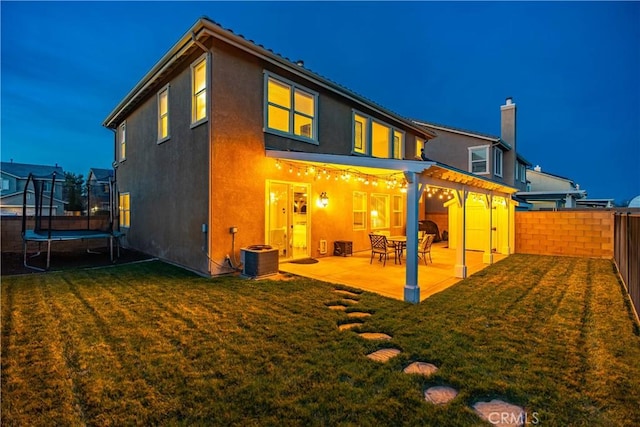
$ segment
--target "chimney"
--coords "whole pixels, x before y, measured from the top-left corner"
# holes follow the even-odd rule
[[[518,165],[517,159],[516,134],[516,105],[511,97],[507,97],[504,105],[500,106],[501,114],[501,131],[500,135],[502,140],[512,148],[503,154],[503,176],[504,182],[517,188],[520,188],[522,184],[519,175],[520,171],[516,172]]]
[[[501,136],[502,140],[511,146],[515,152],[516,148],[516,105],[511,97],[507,97],[506,100],[505,105],[501,106]]]

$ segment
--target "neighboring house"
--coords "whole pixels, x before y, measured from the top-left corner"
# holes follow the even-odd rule
[[[87,176],[88,196],[89,194],[88,203],[91,205],[86,208],[91,210],[91,215],[99,212],[106,213],[110,212],[112,184],[114,180],[114,173],[113,169],[109,169],[91,168]]]
[[[529,182],[526,191],[519,191],[515,196],[525,201],[532,206],[531,210],[566,208],[575,208],[577,205],[576,201],[586,198],[587,194],[586,190],[581,190],[577,184],[571,179],[558,175],[547,172],[543,172],[540,166],[537,166],[527,171],[527,178]]]
[[[354,252],[370,249],[369,232],[407,235],[407,253],[417,253],[418,220],[425,215],[419,207],[425,188],[439,188],[451,197],[450,209],[456,212],[458,230],[464,226],[465,202],[468,197],[484,198],[488,205],[482,209],[488,214],[493,204],[505,225],[499,250],[512,253],[514,246],[512,195],[517,189],[434,161],[416,161],[417,147],[436,134],[307,69],[301,61],[291,61],[224,28],[206,18],[200,18],[107,116],[103,125],[114,130],[116,153],[114,165],[118,189],[119,226],[126,230],[128,246],[206,275],[228,274],[239,263],[240,248],[265,243],[278,249],[280,261],[333,255],[333,242],[350,241]],[[405,300],[418,302],[417,257],[406,257]],[[457,232],[457,260],[452,269],[457,277],[466,277],[464,232]],[[492,262],[492,226],[490,214],[478,231],[486,237],[485,262]]]
[[[424,144],[425,153],[428,158],[454,167],[521,190],[526,190],[526,167],[532,165],[517,152],[516,139],[516,105],[511,98],[507,98],[505,105],[501,106],[501,136],[496,136],[423,121],[414,120],[414,122],[434,132],[437,136]]]
[[[1,162],[1,168],[0,172],[2,185],[0,193],[0,211],[2,215],[22,215],[23,211],[24,190],[29,174],[33,174],[35,179],[42,181],[44,186],[43,202],[43,215],[49,215],[50,200],[51,194],[51,184],[53,173],[56,172],[56,180],[53,192],[53,198],[52,215],[64,215],[64,203],[62,199],[63,195],[64,172],[62,168],[57,165],[53,166],[25,164],[12,162]],[[30,183],[27,195],[27,215],[33,215],[35,203],[33,190],[33,186]]]

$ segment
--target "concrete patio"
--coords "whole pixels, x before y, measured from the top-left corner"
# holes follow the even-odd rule
[[[319,258],[317,263],[307,264],[302,264],[291,262],[282,262],[279,266],[280,271],[331,283],[345,285],[355,288],[377,293],[395,299],[404,300],[405,273],[405,260],[400,264],[395,263],[392,256],[385,265],[375,257],[370,265],[371,251],[367,250],[354,253],[347,257],[331,256]],[[463,279],[454,277],[454,270],[456,251],[447,247],[447,242],[439,242],[433,244],[431,256],[434,262],[425,266],[424,261],[419,260],[418,275],[418,281],[420,288],[420,301],[453,285]],[[483,262],[483,252],[473,251],[466,251],[466,263],[469,276],[487,267]],[[494,254],[494,263],[504,259],[506,255]]]

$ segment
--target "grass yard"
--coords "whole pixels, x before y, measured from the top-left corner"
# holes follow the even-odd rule
[[[339,332],[337,325],[348,322],[345,312],[328,310],[327,305],[341,302],[334,285],[300,278],[287,281],[250,281],[237,278],[205,279],[159,262],[99,269],[2,278],[2,425],[194,425],[432,425],[463,426],[484,424],[469,406],[480,400],[501,399],[526,408],[529,419],[541,425],[640,426],[640,338],[610,261],[575,258],[513,255],[416,306],[368,293],[359,294],[359,303],[346,309],[372,312],[359,329]],[[424,402],[424,390],[433,385],[450,385],[460,391],[456,399],[443,407]],[[412,361],[432,362],[441,369],[429,378],[401,372]],[[385,364],[366,359],[367,353],[390,345],[403,352]],[[388,342],[366,341],[353,331],[382,332],[394,337]]]

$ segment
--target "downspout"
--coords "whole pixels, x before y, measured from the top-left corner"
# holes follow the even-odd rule
[[[110,128],[106,128],[110,130],[114,133],[114,161],[112,165],[114,172],[113,180],[110,183],[110,231],[112,232],[114,228],[114,222],[116,217],[115,213],[119,207],[118,205],[119,201],[119,197],[116,197],[113,193],[116,189],[115,183],[117,183],[118,157],[117,127],[115,128]],[[118,225],[117,230],[120,231],[120,221],[118,221]],[[118,215],[119,218],[119,212]]]

